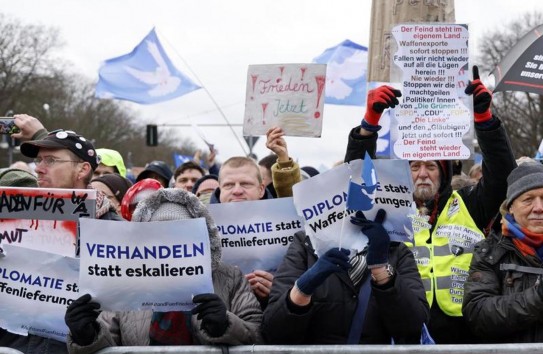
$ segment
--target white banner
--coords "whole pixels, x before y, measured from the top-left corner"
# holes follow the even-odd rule
[[[352,255],[363,250],[367,243],[367,237],[361,232],[360,227],[352,224],[349,219],[355,214],[357,210],[346,210],[346,204],[350,178],[360,184],[363,160],[355,160],[337,167],[296,184],[293,187],[294,204],[297,212],[305,221],[305,231],[309,236],[318,255],[324,254],[329,248],[336,247],[350,249]],[[416,208],[413,201],[412,192],[412,180],[407,160],[372,160],[376,171],[378,185],[375,194],[373,209],[363,212],[366,217],[373,220],[378,210],[383,209],[388,213],[384,225],[389,234],[391,240],[401,242],[413,239],[413,234],[410,215],[415,213]]]
[[[79,260],[75,258],[65,257],[51,253],[43,252],[10,245],[4,245],[5,256],[0,258],[0,326],[10,332],[22,335],[33,334],[65,342],[68,330],[64,320],[65,313],[69,304],[80,296],[78,290]]]
[[[470,112],[472,105],[472,98],[464,93],[469,78],[468,61],[468,45],[469,33],[466,25],[441,23],[439,24],[403,24],[393,27],[392,32],[398,48],[393,57],[392,75],[394,82],[401,82],[402,103],[394,109],[394,116],[391,134],[394,157],[410,160],[452,160],[469,158],[473,149],[473,141],[472,116]]]
[[[279,198],[275,199],[229,203],[210,204],[208,208],[221,233],[222,258],[223,262],[238,266],[244,274],[250,273],[256,270],[262,270],[273,273],[281,262],[292,240],[295,232],[303,230],[303,224],[294,207],[292,198]]]
[[[103,310],[152,310],[164,312],[186,310],[193,308],[192,296],[202,293],[214,293],[211,275],[211,258],[207,226],[204,218],[183,220],[152,222],[128,222],[86,219],[80,221],[80,236],[81,240],[80,253],[81,261],[80,282],[80,293],[90,293],[96,301],[100,303]]]

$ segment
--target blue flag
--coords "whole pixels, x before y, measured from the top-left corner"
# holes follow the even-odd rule
[[[356,183],[351,180],[349,182],[349,187],[347,199],[347,209],[352,210],[361,210],[363,211],[372,209],[374,199],[375,199],[374,195],[377,185],[377,181],[376,170],[371,159],[368,154],[366,154],[364,160],[361,177],[362,177],[362,185]]]
[[[325,103],[343,105],[364,106],[366,102],[366,77],[368,57],[368,51],[367,47],[362,46],[349,40],[345,40],[337,46],[327,49],[319,56],[313,59],[314,62],[327,65],[325,93]]]
[[[194,160],[192,156],[184,155],[179,154],[174,152],[173,155],[174,161],[174,165],[176,168],[188,161]]]
[[[144,104],[152,104],[170,100],[201,88],[175,68],[167,56],[153,28],[149,34],[137,45],[131,53],[104,61],[99,71],[99,78],[96,88],[96,97],[103,98],[116,98]]]

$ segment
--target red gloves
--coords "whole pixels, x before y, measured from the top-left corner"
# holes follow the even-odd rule
[[[397,90],[390,86],[384,85],[369,91],[366,104],[367,108],[364,119],[362,122],[362,127],[370,131],[377,131],[381,128],[378,124],[383,111],[387,108],[393,108],[400,103],[397,97],[401,97],[401,91]]]
[[[473,68],[473,81],[470,81],[468,85],[465,90],[465,93],[469,95],[474,94],[473,102],[474,108],[474,119],[476,123],[483,123],[488,121],[492,118],[492,114],[490,108],[492,100],[492,95],[491,91],[486,88],[484,84],[480,80],[478,67],[474,65]]]

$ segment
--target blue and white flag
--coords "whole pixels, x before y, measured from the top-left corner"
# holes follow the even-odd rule
[[[103,98],[116,98],[144,104],[153,104],[173,99],[200,88],[181,72],[175,68],[163,49],[153,28],[149,34],[137,45],[131,53],[104,61],[99,71],[99,78],[96,88],[96,97]]]
[[[368,48],[360,45],[349,40],[345,40],[337,46],[327,49],[319,56],[313,59],[313,62],[327,64],[325,95],[325,103],[332,104],[343,105],[364,106],[366,102],[366,77],[368,57]]]
[[[362,184],[360,185],[352,181],[352,178],[349,182],[349,187],[347,199],[347,209],[352,210],[361,210],[363,211],[372,209],[375,197],[375,192],[377,185],[377,181],[376,170],[371,159],[367,153],[364,158],[364,162],[361,175],[362,179]]]
[[[176,168],[183,164],[184,163],[193,160],[193,156],[179,154],[174,152],[173,155],[174,161],[174,165]]]

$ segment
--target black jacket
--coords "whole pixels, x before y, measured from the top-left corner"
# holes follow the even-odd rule
[[[507,188],[507,176],[516,167],[516,163],[507,134],[501,122],[497,117],[493,117],[493,122],[487,128],[475,123],[475,133],[483,156],[482,169],[483,176],[477,185],[463,188],[457,191],[466,205],[471,216],[480,230],[484,230],[498,213],[500,205],[505,199]],[[445,315],[441,310],[434,299],[431,311],[429,330],[437,344],[443,344],[475,343],[478,339],[471,334],[462,317],[453,317]],[[377,133],[366,137],[356,133],[360,127],[356,127],[349,132],[348,144],[345,158],[345,162],[357,159],[363,159],[366,151],[375,159]],[[452,188],[450,183],[452,175],[452,168],[451,161],[446,161],[445,176],[442,176],[437,208],[437,216],[442,211],[452,192]],[[430,201],[426,206],[430,210],[434,210],[434,201]],[[435,225],[435,219],[432,224],[432,231]]]
[[[488,238],[477,244],[470,268],[469,276],[465,286],[465,292],[463,306],[463,314],[472,331],[478,335],[486,342],[509,343],[526,343],[543,342],[543,298],[537,288],[541,286],[541,275],[535,274],[529,271],[543,272],[543,265],[537,257],[525,256],[518,251],[509,237],[505,237],[498,233],[492,232]],[[500,265],[513,265],[531,268],[526,272],[526,269],[510,270],[500,270]]]
[[[304,233],[298,231],[275,275],[268,306],[264,314],[262,328],[265,341],[270,344],[345,344],[349,333],[352,317],[356,309],[359,289],[355,288],[347,273],[331,274],[313,295],[309,309],[303,313],[294,313],[289,309],[287,297],[296,280],[318,260],[308,238]],[[407,343],[419,344],[422,325],[428,318],[428,307],[422,283],[412,254],[404,244],[392,242],[389,253],[389,263],[395,268],[395,274],[392,280],[383,286],[378,286],[372,283],[372,292],[368,305],[360,343],[383,344],[390,344],[393,337],[396,344]],[[366,270],[366,278],[370,271]]]

